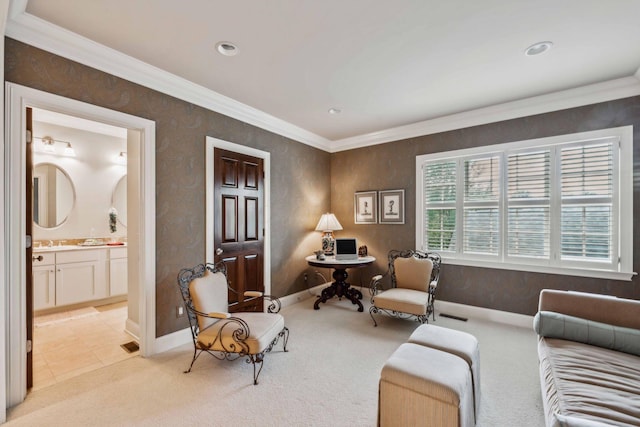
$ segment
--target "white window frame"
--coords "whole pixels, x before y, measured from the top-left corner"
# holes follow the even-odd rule
[[[599,139],[605,140],[615,138],[618,142],[619,151],[613,157],[618,159],[617,174],[614,178],[614,216],[613,225],[617,224],[618,242],[612,253],[618,257],[618,262],[613,265],[606,265],[564,262],[558,260],[530,259],[523,260],[506,256],[506,217],[507,207],[505,191],[507,181],[506,162],[501,163],[502,193],[499,204],[502,249],[498,257],[482,257],[465,255],[461,250],[462,241],[457,240],[458,248],[456,253],[440,252],[444,262],[448,264],[544,273],[629,281],[636,274],[633,270],[633,125],[621,127],[534,139],[416,156],[416,249],[427,250],[423,245],[423,237],[425,233],[424,214],[424,183],[422,168],[425,163],[448,160],[458,160],[500,152],[505,160],[510,152]],[[461,208],[456,214],[456,228],[460,225],[463,212]],[[559,182],[552,173],[552,186]],[[457,192],[464,191],[459,179]]]

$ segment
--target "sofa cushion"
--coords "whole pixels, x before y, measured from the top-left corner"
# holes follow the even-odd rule
[[[640,357],[578,342],[551,338],[544,338],[539,340],[538,351],[540,363],[540,376],[546,423],[548,427],[640,426],[640,401],[638,393],[640,389]]]
[[[534,329],[541,337],[556,338],[584,343],[640,356],[640,330],[616,326],[549,311],[539,311],[534,318]]]

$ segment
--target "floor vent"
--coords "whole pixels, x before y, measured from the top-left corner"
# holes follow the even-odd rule
[[[139,350],[139,344],[134,341],[132,341],[121,345],[122,348],[129,353],[131,353],[135,352]]]

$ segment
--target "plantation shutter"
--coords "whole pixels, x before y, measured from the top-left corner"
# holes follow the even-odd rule
[[[456,252],[455,226],[456,222],[456,161],[447,161],[427,164],[423,168],[423,182],[425,206],[424,213],[425,234],[422,238],[428,251],[451,252]]]
[[[486,157],[464,160],[464,211],[463,252],[474,254],[499,255],[500,250],[500,216],[499,209],[500,187],[500,157],[496,155]]]
[[[613,221],[613,200],[614,196],[613,179],[613,144],[608,142],[578,145],[561,149],[560,161],[561,165],[561,255],[563,259],[574,259],[592,261],[612,261],[613,251],[612,237],[616,239]]]
[[[522,152],[508,155],[507,192],[507,255],[514,257],[549,258],[550,246],[550,149],[527,152]]]

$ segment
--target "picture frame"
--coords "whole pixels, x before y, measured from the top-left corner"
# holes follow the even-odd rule
[[[405,189],[399,189],[397,190],[389,190],[379,191],[379,223],[384,224],[404,224],[405,220]]]
[[[354,198],[355,224],[375,224],[378,222],[377,213],[378,213],[377,206],[377,191],[369,191],[365,192],[356,192]]]

